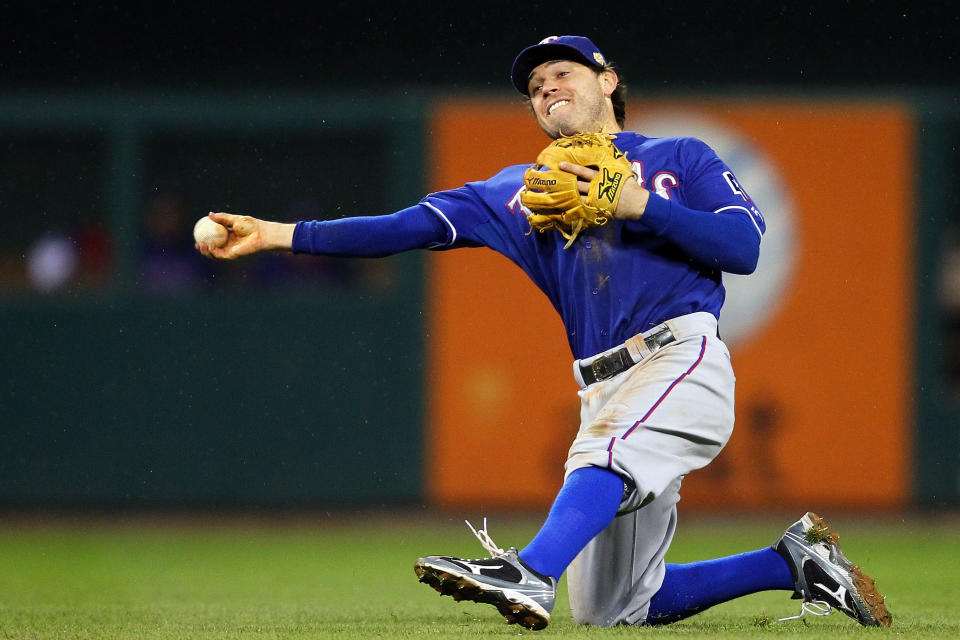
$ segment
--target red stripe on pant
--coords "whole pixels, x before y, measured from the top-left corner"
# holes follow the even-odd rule
[[[620,439],[626,439],[640,424],[644,423],[681,381],[693,372],[702,361],[705,353],[706,341],[706,335],[702,339],[700,352],[697,359],[690,368],[670,384],[667,389],[641,419],[628,429]]]

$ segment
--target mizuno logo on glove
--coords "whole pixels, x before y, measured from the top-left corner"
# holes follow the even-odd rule
[[[611,174],[608,168],[603,168],[602,173],[601,181],[598,188],[598,199],[605,199],[612,203],[614,200],[624,174],[618,171]]]
[[[546,180],[538,177],[534,177],[528,182],[533,186],[553,186],[557,184],[557,180]]]
[[[528,168],[524,176],[525,188],[520,195],[521,203],[528,212],[527,217],[531,230],[544,231],[555,229],[567,240],[563,248],[568,248],[582,231],[606,224],[615,212],[627,177],[634,174],[627,157],[613,145],[614,135],[600,132],[593,132],[558,138],[538,154],[536,166]],[[588,192],[581,196],[578,175],[558,169],[563,162],[597,169],[598,174],[591,180]]]

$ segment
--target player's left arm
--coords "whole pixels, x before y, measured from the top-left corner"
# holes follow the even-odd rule
[[[750,274],[755,270],[759,257],[759,247],[765,228],[763,217],[729,170],[705,144],[701,161],[692,166],[689,190],[696,205],[705,204],[704,208],[685,206],[675,201],[656,196],[633,180],[626,181],[613,217],[630,221],[667,239],[693,259],[704,266],[735,274]],[[560,168],[578,175],[580,192],[585,194],[597,172],[592,169],[563,162]]]

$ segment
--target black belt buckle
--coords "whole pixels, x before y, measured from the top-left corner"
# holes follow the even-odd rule
[[[594,382],[596,382],[610,378],[633,366],[634,362],[630,356],[628,351],[625,347],[607,356],[598,358],[589,365],[589,368],[582,367],[581,369],[587,369],[592,376]]]

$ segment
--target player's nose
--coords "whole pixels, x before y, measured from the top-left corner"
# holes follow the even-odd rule
[[[541,91],[545,94],[553,93],[559,90],[559,86],[556,82],[550,81],[545,81]]]

